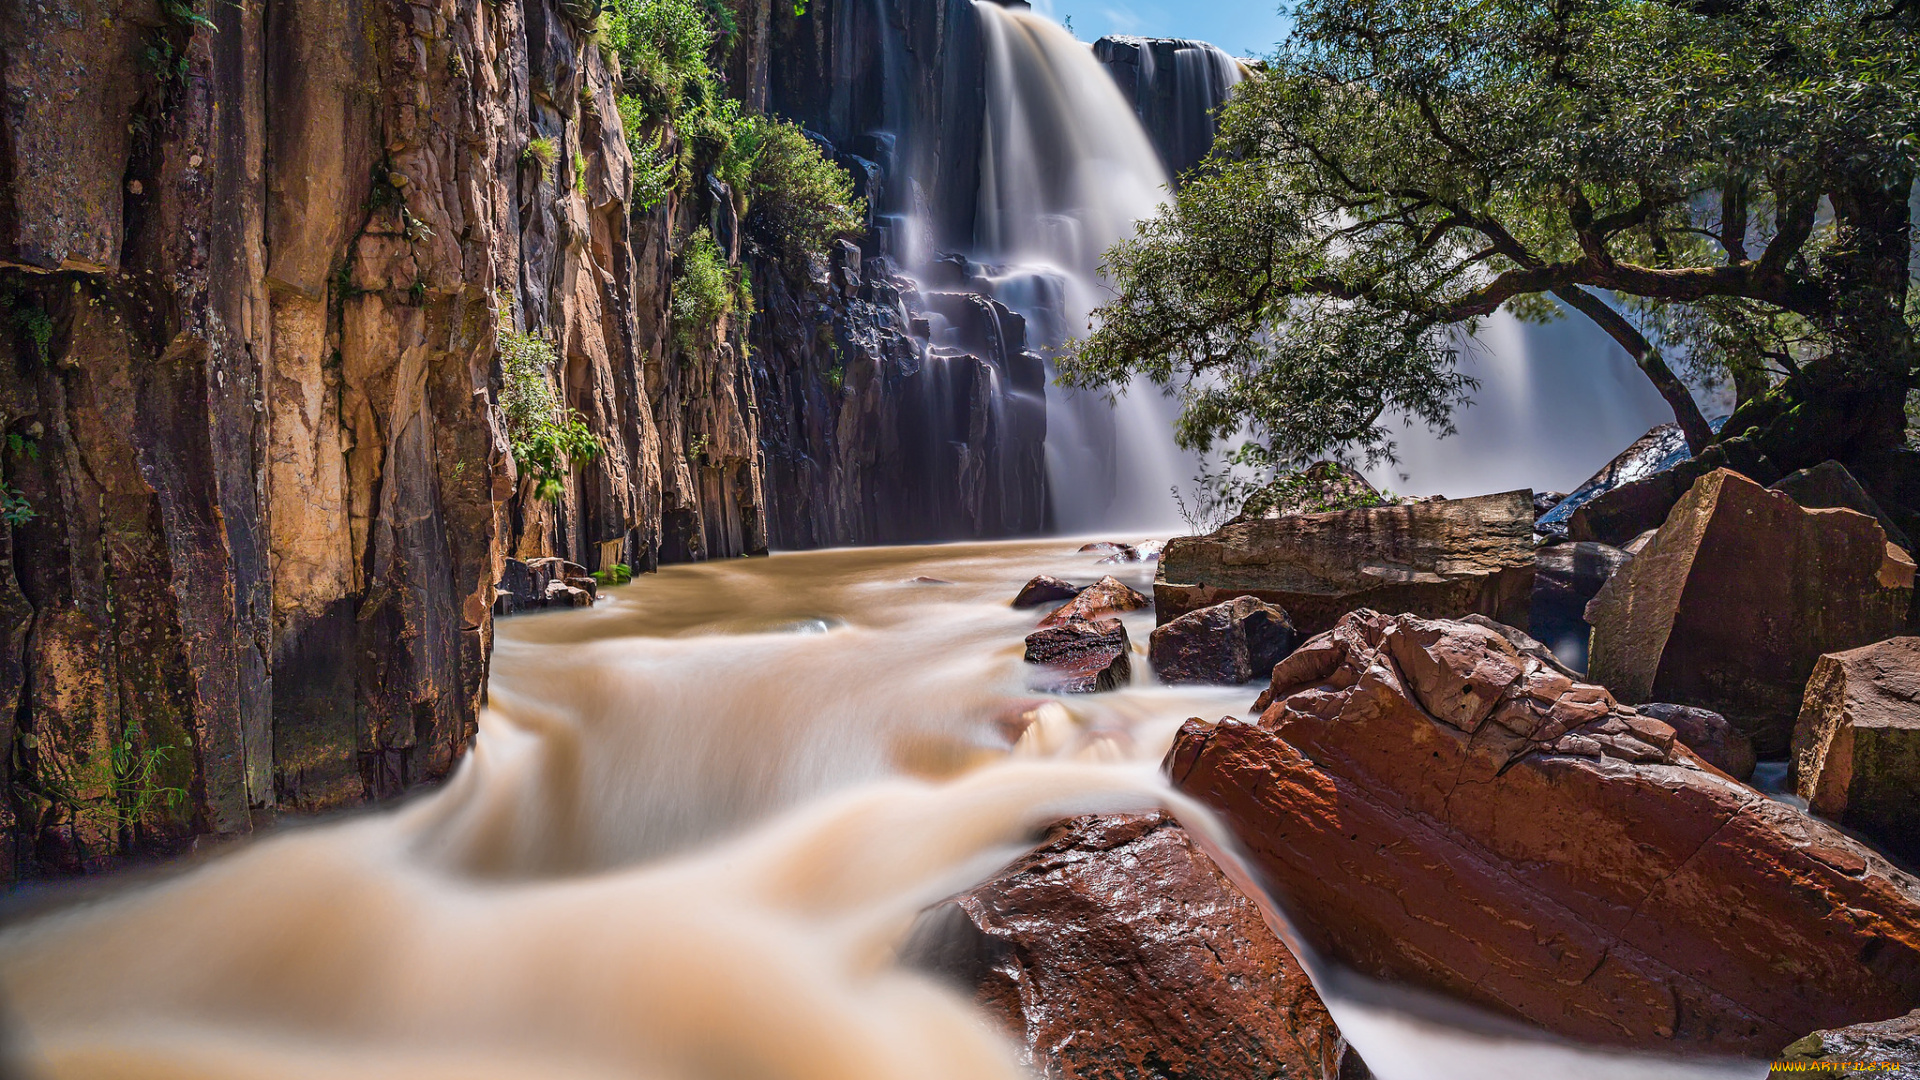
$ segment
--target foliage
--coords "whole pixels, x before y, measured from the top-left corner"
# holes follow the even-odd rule
[[[164,808],[170,816],[178,816],[188,805],[188,793],[184,787],[166,783],[162,776],[162,770],[170,758],[181,753],[181,748],[170,745],[150,747],[143,754],[137,747],[139,728],[136,720],[130,719],[114,741],[110,758],[113,780],[115,818],[124,826],[143,821],[155,810]]]
[[[854,196],[851,175],[823,154],[820,147],[799,126],[774,118],[749,116],[736,126],[732,148],[743,175],[738,187],[745,193],[749,207],[744,224],[748,237],[794,272],[804,271],[811,256],[828,250],[836,238],[864,233],[865,203]]]
[[[1251,433],[1257,459],[1282,468],[1345,452],[1390,457],[1389,414],[1402,413],[1443,430],[1475,385],[1456,368],[1461,336],[1504,305],[1524,318],[1554,318],[1569,306],[1613,335],[1667,398],[1697,448],[1713,437],[1666,357],[1695,373],[1734,377],[1745,404],[1722,434],[1867,446],[1898,438],[1917,351],[1907,319],[1908,195],[1920,146],[1920,45],[1913,6],[1842,0],[1771,6],[1754,1],[1496,0],[1306,0],[1294,36],[1223,112],[1221,143],[1168,209],[1108,255],[1116,295],[1062,371],[1069,385],[1112,388],[1138,373],[1183,395],[1179,441],[1196,449]]]
[[[680,256],[681,268],[673,283],[671,310],[676,345],[689,354],[698,348],[702,336],[742,306],[739,292],[745,287],[742,278],[728,267],[725,257],[707,230],[702,227],[689,239]]]
[[[536,498],[551,501],[561,496],[568,469],[575,463],[597,457],[603,449],[576,410],[563,409],[550,378],[557,361],[552,345],[538,336],[511,331],[509,321],[502,319],[497,341],[501,359],[502,382],[500,399],[514,460],[520,471],[534,481]]]
[[[543,180],[549,176],[552,168],[558,159],[558,148],[554,139],[547,136],[539,136],[528,141],[521,155],[521,164],[536,169]]]
[[[631,568],[627,565],[617,563],[606,569],[594,571],[592,575],[596,581],[602,585],[620,585],[630,583],[633,576]]]
[[[804,268],[812,254],[824,253],[837,235],[859,235],[866,208],[853,195],[852,179],[796,126],[773,118],[743,116],[738,102],[727,98],[714,62],[737,29],[730,8],[716,0],[610,0],[601,21],[602,46],[617,57],[621,78],[617,104],[635,163],[634,209],[652,211],[673,192],[690,190],[696,177],[710,173],[728,184],[739,201],[748,241],[792,268]],[[670,145],[668,126],[681,138]]]
[[[35,302],[23,299],[10,292],[0,291],[0,310],[10,313],[10,321],[14,328],[34,350],[34,354],[42,365],[50,364],[50,349],[54,326],[51,316]]]
[[[584,198],[587,194],[587,171],[586,160],[581,152],[575,151],[573,155],[574,187],[576,193]]]

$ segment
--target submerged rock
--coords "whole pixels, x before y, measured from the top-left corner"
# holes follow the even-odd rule
[[[1909,861],[1920,860],[1920,638],[1904,637],[1820,658],[1808,685],[1794,733],[1794,770],[1797,795],[1807,800],[1815,813],[1860,831],[1885,844],[1890,852]]]
[[[1039,625],[1043,627],[1059,626],[1074,620],[1095,620],[1111,614],[1142,609],[1152,604],[1148,598],[1111,576],[1106,576],[1091,586],[1079,591],[1073,599],[1044,618]]]
[[[1257,724],[1185,725],[1167,761],[1175,786],[1219,811],[1319,949],[1363,973],[1458,997],[1580,1041],[1646,1050],[1662,1047],[1763,1057],[1814,1027],[1838,1027],[1902,1012],[1920,997],[1920,883],[1836,829],[1701,765],[1668,725],[1621,706],[1601,687],[1577,682],[1518,649],[1492,627],[1359,612],[1303,647],[1274,670],[1273,703]]]
[[[1039,575],[1030,580],[1022,589],[1010,605],[1017,609],[1033,607],[1070,600],[1078,594],[1080,589],[1065,580],[1046,575]]]
[[[1915,565],[1870,518],[1849,510],[1804,510],[1787,497],[1726,469],[1703,477],[1678,505],[1647,548],[1609,581],[1586,611],[1594,630],[1589,675],[1628,702],[1678,702],[1723,713],[1750,738],[1761,758],[1786,755],[1806,682],[1820,656],[1880,641],[1902,631],[1913,594]]]
[[[1268,678],[1274,666],[1292,652],[1297,642],[1296,632],[1285,611],[1251,597],[1243,597],[1184,615],[1152,631],[1149,648],[1150,661],[1161,680],[1171,683],[1212,683],[1238,686],[1256,677]]]
[[[1817,1080],[1851,1080],[1856,1077],[1869,1076],[1886,1080],[1920,1080],[1920,1010],[1893,1019],[1816,1032],[1787,1046],[1779,1055],[1779,1060],[1799,1066],[1810,1066],[1792,1070],[1791,1075]],[[1836,1067],[1829,1069],[1811,1067],[1821,1063],[1829,1063]],[[1861,1068],[1869,1063],[1883,1067],[1870,1069]]]
[[[1128,684],[1131,678],[1131,644],[1124,625],[1117,619],[1094,621],[1076,619],[1032,633],[1026,638],[1025,661],[1047,669],[1035,688],[1066,693],[1091,693],[1117,689]]]
[[[1367,606],[1443,618],[1478,613],[1524,628],[1528,621],[1535,568],[1531,493],[1518,491],[1476,498],[1244,521],[1205,536],[1176,538],[1168,543],[1155,584],[1157,618],[1162,622],[1245,594],[1285,609],[1303,635],[1323,632],[1348,612]]]
[[[1708,710],[1663,703],[1637,705],[1636,711],[1661,721],[1674,728],[1678,739],[1704,761],[1742,782],[1751,782],[1757,762],[1751,743],[1724,716]]]
[[[1259,911],[1167,815],[1157,814],[1078,818],[1059,827],[1047,843],[991,880],[929,913],[906,952],[907,962],[950,976],[1014,1036],[1030,1066],[1045,1077],[1159,1080],[1261,1080],[1365,1075],[1339,1071],[1344,1043],[1301,966],[1266,926]]]

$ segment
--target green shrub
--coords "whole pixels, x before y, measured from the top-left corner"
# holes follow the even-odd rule
[[[675,342],[683,352],[694,352],[703,336],[741,306],[739,293],[740,279],[727,264],[725,257],[706,229],[702,228],[690,238],[681,255],[681,269],[674,282],[671,309]]]
[[[596,581],[603,585],[618,585],[630,583],[632,579],[632,570],[628,565],[617,563],[606,569],[594,571],[592,575]]]
[[[825,253],[839,236],[859,236],[864,230],[865,204],[854,196],[851,176],[826,156],[798,125],[770,117],[749,117],[738,124],[731,149],[744,174],[738,184],[748,199],[745,232],[758,246],[793,270],[803,270],[812,255]]]
[[[502,371],[500,402],[505,416],[508,436],[515,462],[520,471],[534,480],[536,498],[550,501],[562,495],[567,472],[574,462],[590,460],[602,453],[602,448],[577,411],[563,408],[554,390],[550,375],[558,360],[551,344],[534,335],[512,332],[509,321],[502,319],[498,340]]]

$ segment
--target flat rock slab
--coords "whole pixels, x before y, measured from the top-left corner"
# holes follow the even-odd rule
[[[1527,490],[1498,495],[1238,522],[1206,536],[1169,540],[1155,584],[1156,616],[1162,625],[1183,615],[1245,594],[1285,609],[1302,635],[1324,632],[1349,612],[1365,607],[1442,618],[1478,613],[1525,630],[1529,619],[1535,568],[1532,497]]]
[[[1364,973],[1463,999],[1579,1041],[1648,1050],[1700,1051],[1768,1058],[1810,1029],[1838,1027],[1904,1013],[1920,998],[1920,882],[1835,828],[1703,766],[1666,725],[1623,707],[1598,686],[1576,682],[1513,646],[1493,627],[1363,613],[1305,645],[1275,670],[1271,704],[1257,724],[1186,724],[1167,759],[1174,785],[1220,812],[1318,950]]]
[[[1025,660],[1046,670],[1035,682],[1036,689],[1067,693],[1088,693],[1108,691],[1126,686],[1131,680],[1131,644],[1124,626],[1117,618],[1097,621],[1077,620],[1037,631],[1026,638]]]
[[[1020,1043],[1026,1063],[1043,1076],[1077,1080],[1135,1077],[1144,1080],[1269,1080],[1273,1078],[1363,1075],[1352,1066],[1340,1073],[1343,1042],[1303,969],[1263,922],[1260,912],[1166,814],[1077,818],[1058,829],[1048,842],[991,880],[931,912],[907,950],[907,962],[948,975]]]
[[[1735,472],[1720,469],[1700,479],[1678,504],[1646,548],[1607,582],[1586,612],[1594,629],[1588,675],[1627,702],[1678,702],[1722,713],[1749,737],[1762,760],[1786,757],[1805,686],[1820,656],[1884,640],[1901,632],[1913,597],[1914,565],[1871,518],[1847,509],[1807,510]]]
[[[1239,686],[1257,677],[1268,678],[1274,666],[1293,652],[1299,638],[1286,612],[1249,596],[1185,614],[1152,631],[1148,653],[1154,670],[1167,683],[1205,683]]]
[[[1797,792],[1816,813],[1866,834],[1909,862],[1920,857],[1920,638],[1904,637],[1820,658],[1809,683],[1794,735],[1794,773]]]

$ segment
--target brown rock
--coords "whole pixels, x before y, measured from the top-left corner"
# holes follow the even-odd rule
[[[1779,1060],[1804,1067],[1790,1070],[1776,1070],[1772,1075],[1805,1077],[1815,1080],[1849,1080],[1862,1076],[1900,1080],[1920,1080],[1920,1010],[1889,1020],[1859,1024],[1836,1030],[1818,1031],[1786,1047],[1779,1055]],[[1869,1062],[1889,1066],[1868,1071],[1860,1067]],[[1830,1062],[1836,1068],[1824,1069],[1807,1067]]]
[[[1487,627],[1362,612],[1307,644],[1274,671],[1274,702],[1257,725],[1188,723],[1169,756],[1168,770],[1179,789],[1219,810],[1268,879],[1283,889],[1295,920],[1326,954],[1371,975],[1462,998],[1581,1041],[1646,1049],[1660,1046],[1768,1056],[1810,1027],[1840,1026],[1904,1011],[1920,994],[1920,883],[1837,830],[1699,764],[1666,724],[1619,707],[1601,687],[1573,682]]]
[[[1535,569],[1531,493],[1518,491],[1483,497],[1242,522],[1206,536],[1176,538],[1168,543],[1154,587],[1158,619],[1164,623],[1187,613],[1247,594],[1285,609],[1303,635],[1324,632],[1346,613],[1366,606],[1442,618],[1477,612],[1525,629]]]
[[[1820,656],[1882,640],[1901,631],[1913,596],[1914,564],[1870,518],[1846,509],[1805,511],[1783,494],[1768,491],[1737,473],[1721,469],[1701,479],[1677,506],[1647,549],[1611,579],[1587,610],[1594,629],[1589,675],[1629,702],[1673,701],[1721,712],[1750,737],[1761,758],[1786,755],[1804,686]]]
[[[1814,812],[1874,837],[1900,858],[1920,859],[1920,638],[1904,637],[1821,658],[1808,685],[1794,735],[1794,769],[1797,793],[1808,801]]]
[[[1127,556],[1135,553],[1135,549],[1130,545],[1117,542],[1095,542],[1086,544],[1077,549],[1077,553],[1084,554],[1098,553],[1122,556]]]
[[[1751,743],[1724,717],[1712,711],[1670,704],[1657,703],[1637,706],[1636,711],[1665,723],[1674,728],[1678,739],[1704,761],[1742,782],[1750,782],[1757,763]]]
[[[1145,608],[1151,603],[1149,599],[1111,576],[1107,576],[1078,593],[1070,602],[1052,612],[1038,624],[1043,627],[1059,626],[1076,619],[1093,620],[1112,614]]]
[[[1261,914],[1165,814],[1079,818],[1058,828],[1050,841],[996,877],[933,912],[908,950],[909,962],[952,976],[1020,1042],[1027,1063],[1046,1077],[1229,1080],[1336,1076],[1342,1040],[1304,971],[1263,922]]]
[[[1078,594],[1079,588],[1064,580],[1046,575],[1039,575],[1029,581],[1012,602],[1012,606],[1017,609],[1070,600]]]
[[[1828,461],[1817,466],[1796,472],[1770,486],[1771,490],[1782,492],[1806,509],[1847,508],[1874,518],[1880,524],[1890,540],[1903,548],[1912,549],[1911,541],[1846,467],[1837,461]]]
[[[1090,693],[1117,689],[1128,684],[1131,678],[1131,644],[1123,624],[1117,619],[1094,621],[1076,619],[1060,625],[1037,631],[1026,638],[1025,661],[1048,669],[1035,688],[1068,693]]]
[[[1292,653],[1298,639],[1285,611],[1250,597],[1243,597],[1184,615],[1152,631],[1149,649],[1151,663],[1162,680],[1171,683],[1213,683],[1238,686],[1256,677],[1267,678],[1275,665]]]

